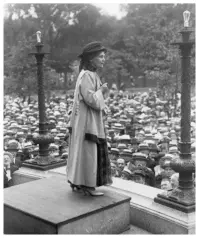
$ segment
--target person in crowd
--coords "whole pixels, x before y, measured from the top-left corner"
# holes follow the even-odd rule
[[[116,177],[117,167],[115,163],[111,162],[111,171],[112,177]]]
[[[179,173],[175,173],[171,175],[171,180],[170,178],[172,189],[173,189],[177,188],[179,184]]]
[[[122,173],[121,178],[125,180],[129,180],[132,181],[132,173],[127,167],[123,167],[125,168],[122,170]]]
[[[167,190],[165,191],[171,190],[172,186],[171,185],[170,179],[167,177],[163,178],[162,177],[161,185],[161,189],[163,190]]]
[[[172,157],[171,159],[168,157],[170,157],[168,153],[167,155],[164,155],[166,156],[161,159],[165,160],[162,165],[162,169],[163,168],[166,175],[170,178],[171,178],[171,176],[176,172],[171,168],[170,163],[172,161]],[[168,158],[169,160],[167,160]]]
[[[134,153],[138,152],[138,150],[139,142],[138,141],[134,136],[131,141],[131,147],[132,153]]]
[[[139,131],[136,136],[138,141],[140,142],[138,143],[142,143],[144,141],[145,135],[144,131]]]
[[[162,178],[161,183],[161,190],[165,191],[162,193],[165,195],[169,195],[172,190],[172,187],[171,182],[169,177],[166,176]]]
[[[5,151],[4,154],[4,188],[7,188],[13,186],[13,181],[12,177],[14,172],[19,169],[19,166],[15,165],[14,156],[9,152]]]
[[[137,169],[133,171],[132,174],[132,180],[137,183],[144,184],[146,184],[146,176],[145,172],[141,169]]]
[[[125,165],[125,160],[121,158],[120,157],[117,161],[117,165],[116,176],[114,177],[121,177],[123,169],[124,169]]]
[[[138,147],[138,152],[140,152],[144,154],[148,157],[149,155],[149,151],[150,153],[149,147],[147,143],[140,143]]]

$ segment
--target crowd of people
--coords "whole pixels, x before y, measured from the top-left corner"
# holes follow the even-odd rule
[[[180,124],[180,95],[179,93],[175,108],[170,101],[164,101],[160,99],[155,91],[129,93],[125,91],[119,91],[112,88],[106,101],[107,106],[104,115],[105,128],[111,166],[112,176],[158,188],[169,191],[178,186],[179,174],[172,169],[169,163],[179,158]],[[26,101],[19,97],[14,97],[6,96],[4,99],[4,188],[12,186],[12,174],[21,166],[24,161],[30,160],[39,154],[39,146],[33,142],[33,137],[39,133],[39,119],[38,104],[37,100],[33,99]],[[68,126],[73,103],[73,95],[67,95],[58,97],[52,96],[46,106],[46,120],[48,123],[48,130],[54,137],[54,142],[49,145],[49,151],[53,156],[61,158],[67,162],[68,150],[69,131]],[[192,158],[195,159],[195,99],[193,96],[191,106],[191,148]]]

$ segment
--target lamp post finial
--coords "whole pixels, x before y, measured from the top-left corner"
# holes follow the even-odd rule
[[[36,32],[37,38],[37,43],[41,43],[41,32],[39,31]]]
[[[187,10],[183,12],[184,23],[184,27],[189,27],[189,26],[190,12]]]

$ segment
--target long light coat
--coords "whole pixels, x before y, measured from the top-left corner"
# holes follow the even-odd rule
[[[67,175],[68,179],[72,184],[79,185],[83,185],[91,187],[96,187],[97,169],[97,144],[92,140],[99,138],[105,138],[105,134],[103,120],[103,111],[105,107],[104,98],[102,93],[100,89],[101,83],[100,79],[97,74],[97,73],[86,70],[87,71],[82,70],[79,75],[77,81],[74,96],[74,100],[70,123],[70,127],[72,128],[72,133],[70,136],[69,150],[69,154],[67,166]],[[91,139],[84,140],[86,136]]]

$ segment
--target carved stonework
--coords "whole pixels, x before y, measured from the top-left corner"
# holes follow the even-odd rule
[[[35,157],[34,162],[35,162],[39,165],[47,165],[60,160],[60,159],[58,156],[57,158],[51,155],[45,156],[43,156],[39,155]]]
[[[168,194],[168,196],[170,199],[174,199],[174,200],[182,202],[186,204],[192,204],[195,199],[195,190],[194,188],[190,189],[187,189],[185,193],[185,191],[178,188],[177,188],[173,190]]]
[[[50,134],[40,134],[38,135],[33,137],[33,142],[36,144],[49,144],[54,142],[54,137]]]
[[[174,171],[179,173],[182,172],[190,172],[194,173],[195,171],[195,161],[191,159],[192,160],[188,159],[179,159],[177,160],[173,161],[175,162],[170,162],[170,166]]]

